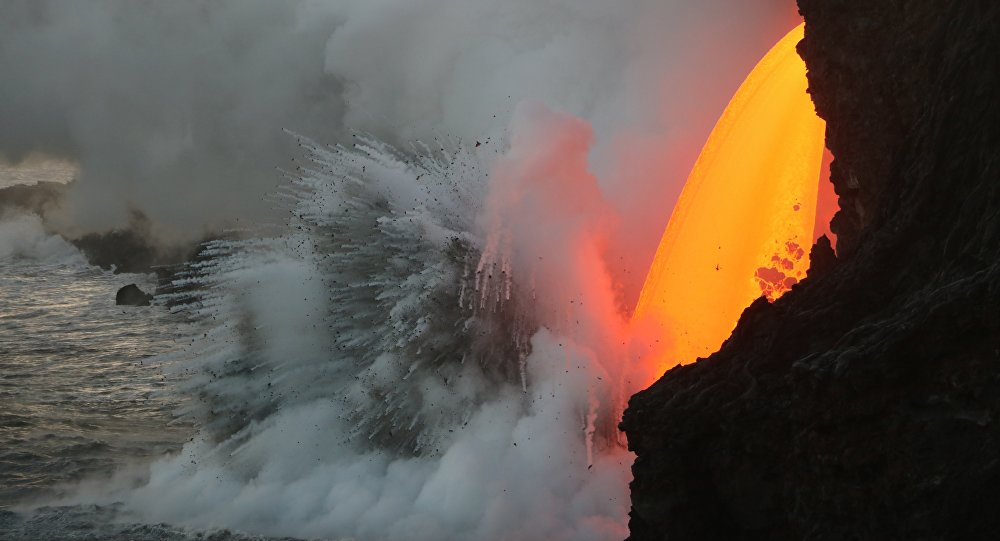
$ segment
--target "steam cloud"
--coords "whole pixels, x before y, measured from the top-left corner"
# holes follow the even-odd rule
[[[359,0],[323,1],[217,0],[135,1],[9,0],[0,9],[0,159],[15,162],[32,153],[67,158],[80,164],[80,180],[63,211],[50,219],[71,234],[126,225],[131,209],[147,213],[162,238],[193,238],[235,220],[265,220],[272,205],[263,196],[275,187],[274,166],[286,164],[294,146],[282,127],[330,143],[348,140],[347,130],[363,130],[397,143],[448,135],[471,140],[505,127],[516,104],[530,98],[591,121],[598,136],[592,158],[613,204],[626,216],[625,232],[642,248],[655,243],[660,229],[637,218],[654,216],[661,224],[692,159],[726,100],[756,59],[789,25],[791,10],[784,0],[697,2],[645,0],[622,5],[602,0],[560,0],[555,2],[476,0]]]
[[[0,155],[13,162],[35,152],[79,162],[82,171],[64,213],[51,217],[61,230],[72,233],[125,226],[131,209],[146,213],[166,240],[195,238],[238,217],[249,218],[265,216],[270,204],[261,198],[275,183],[274,167],[290,158],[294,145],[281,130],[288,127],[334,141],[341,128],[341,88],[334,76],[324,72],[324,45],[337,22],[320,14],[305,16],[303,3],[260,0],[168,1],[97,0],[89,3],[70,0],[13,0],[0,6],[0,70],[5,82],[0,91]]]

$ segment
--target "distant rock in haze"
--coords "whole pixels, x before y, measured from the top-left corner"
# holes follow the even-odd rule
[[[151,233],[151,225],[149,219],[140,211],[133,211],[127,228],[97,233],[89,233],[70,241],[84,253],[90,263],[105,269],[114,269],[114,273],[146,273],[154,271],[154,267],[175,265],[191,260],[197,251],[198,243],[176,244],[168,247],[156,241]]]
[[[116,295],[116,305],[135,306],[149,306],[153,296],[143,291],[135,284],[130,284],[119,289]]]
[[[51,209],[57,206],[70,185],[65,183],[53,182],[41,182],[31,185],[17,185],[0,188],[0,213],[9,210],[29,211],[43,217]]]
[[[17,185],[0,188],[0,216],[5,212],[27,212],[39,215],[50,232],[61,234],[81,251],[91,264],[116,273],[149,273],[160,267],[178,266],[193,259],[202,241],[178,242],[168,245],[155,239],[151,232],[152,225],[146,215],[138,211],[133,211],[130,216],[128,226],[107,231],[86,233],[80,236],[68,236],[52,226],[48,219],[48,214],[58,208],[71,183],[49,182],[40,182],[32,185]],[[208,234],[205,239],[214,237]]]

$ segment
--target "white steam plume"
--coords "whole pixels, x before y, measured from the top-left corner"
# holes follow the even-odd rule
[[[63,211],[47,216],[60,230],[72,234],[126,225],[131,209],[147,214],[163,240],[192,239],[239,218],[265,220],[270,205],[260,197],[275,186],[274,166],[288,159],[293,147],[281,128],[291,128],[332,140],[340,133],[340,84],[324,70],[324,45],[337,23],[333,19],[303,12],[301,2],[275,2],[268,0],[157,1],[107,0],[9,0],[0,5],[0,127],[0,160],[17,161],[34,153],[64,158],[80,164],[79,178]]]
[[[626,218],[625,229],[638,250],[622,250],[625,267],[633,251],[653,250],[657,227],[640,227],[638,218],[652,215],[661,222],[698,148],[728,97],[759,56],[789,25],[794,9],[787,0],[736,1],[641,0],[624,4],[599,0],[324,0],[158,0],[7,0],[0,8],[0,157],[15,161],[33,152],[59,156],[79,162],[82,176],[64,212],[54,218],[70,233],[126,224],[131,208],[147,214],[162,237],[191,237],[236,219],[262,220],[270,207],[261,196],[273,187],[272,169],[291,154],[282,127],[328,142],[345,141],[346,129],[360,129],[397,143],[446,135],[469,141],[506,126],[515,105],[528,98],[584,118],[595,126],[596,148],[591,157],[611,202]]]

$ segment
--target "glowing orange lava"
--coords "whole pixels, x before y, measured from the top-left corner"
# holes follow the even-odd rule
[[[805,275],[816,210],[818,180],[824,151],[824,122],[817,117],[807,90],[806,67],[794,48],[804,35],[804,25],[800,25],[778,42],[758,64],[738,90],[712,132],[685,185],[658,248],[632,319],[646,328],[654,327],[667,344],[654,358],[657,376],[673,365],[687,363],[714,352],[730,334],[743,309],[763,294],[774,300]]]

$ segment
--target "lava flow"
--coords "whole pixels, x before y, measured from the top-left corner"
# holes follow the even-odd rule
[[[673,365],[686,363],[714,352],[733,329],[742,310],[763,294],[773,301],[803,277],[806,272],[816,210],[818,180],[823,157],[825,124],[816,114],[807,90],[806,67],[794,48],[804,35],[804,25],[800,25],[778,42],[758,64],[737,91],[712,132],[685,185],[658,248],[633,315],[633,322],[647,328],[651,325],[668,344],[655,358],[657,376]]]

